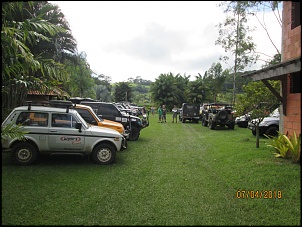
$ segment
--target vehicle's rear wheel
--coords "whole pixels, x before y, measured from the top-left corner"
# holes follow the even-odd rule
[[[38,156],[38,152],[37,148],[33,145],[29,143],[25,142],[26,143],[20,143],[13,147],[11,155],[13,162],[19,165],[30,165],[34,163],[37,160]]]
[[[234,123],[230,123],[228,126],[228,129],[234,129],[235,128],[235,124]]]
[[[134,126],[132,126],[131,129],[130,134],[128,140],[130,141],[134,141],[138,139],[140,134],[140,131],[138,127]]]
[[[105,165],[113,163],[115,161],[116,153],[116,148],[112,145],[107,143],[103,143],[96,146],[93,150],[91,156],[92,156],[92,160],[97,164],[100,164]]]

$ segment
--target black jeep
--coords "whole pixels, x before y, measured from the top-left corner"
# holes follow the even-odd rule
[[[183,103],[182,106],[179,116],[179,120],[183,123],[187,122],[185,121],[187,120],[191,122],[198,123],[199,121],[199,114],[200,106],[199,104],[187,103]]]

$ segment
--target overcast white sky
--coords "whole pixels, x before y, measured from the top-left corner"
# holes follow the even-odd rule
[[[102,74],[111,77],[113,83],[126,81],[130,78],[142,77],[142,79],[154,81],[161,74],[174,73],[172,74],[190,75],[193,80],[200,72],[201,76],[211,67],[212,63],[219,63],[219,57],[226,54],[221,46],[214,45],[218,35],[218,23],[223,22],[226,16],[218,5],[219,1],[48,1],[58,5],[69,22],[72,33],[77,41],[79,52],[85,51],[91,68],[97,75]],[[258,51],[273,56],[276,51],[261,25],[255,19],[249,23],[250,27],[257,26],[257,30],[252,35]],[[265,13],[265,22],[269,32],[276,46],[281,50],[281,28],[272,14]],[[265,62],[260,62],[251,69],[259,69]],[[223,70],[228,67],[223,65]]]

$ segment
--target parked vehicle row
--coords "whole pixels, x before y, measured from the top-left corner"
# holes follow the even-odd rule
[[[142,129],[149,126],[149,116],[143,113],[143,119],[124,112],[118,108],[116,104],[94,101],[81,101],[73,104],[71,101],[52,100],[45,106],[37,106],[28,101],[28,105],[15,108],[9,115],[2,124],[2,128],[11,125],[21,125],[26,133],[24,135],[27,140],[21,141],[16,138],[6,138],[2,143],[2,149],[11,153],[11,157],[16,164],[25,165],[29,165],[33,163],[37,160],[39,155],[46,154],[78,154],[90,156],[93,161],[98,164],[112,164],[115,160],[117,150],[118,151],[127,149],[127,140],[137,140]],[[208,127],[213,130],[218,126],[234,129],[236,123],[240,127],[246,127],[251,130],[253,135],[256,135],[256,129],[259,119],[251,119],[250,113],[235,119],[234,114],[233,106],[225,103],[208,103],[203,105],[200,112],[200,106],[195,104],[183,103],[179,116],[180,121],[184,124],[187,120],[196,123],[202,120],[202,125]],[[259,135],[267,135],[276,136],[279,129],[279,109],[277,108],[259,124]]]
[[[87,101],[83,98],[71,98],[70,101],[76,104],[81,104],[85,105],[90,106],[97,115],[99,117],[103,119],[105,119],[117,122],[122,124],[124,127],[129,133],[129,135],[128,140],[133,141],[137,140],[139,138],[141,130],[149,126],[149,115],[147,114],[142,115],[142,118],[130,114],[125,111],[121,111],[117,106],[115,103],[103,102],[93,100]]]
[[[95,102],[90,99],[85,99],[75,98],[74,102],[59,100],[52,100],[48,102],[38,103],[28,102],[28,105],[15,108],[5,120],[2,124],[2,128],[12,124],[15,125],[20,125],[26,133],[24,134],[26,141],[21,141],[16,138],[6,138],[2,145],[4,152],[11,152],[11,157],[16,164],[25,165],[33,164],[37,160],[39,155],[46,154],[50,155],[59,154],[78,154],[90,156],[93,161],[99,164],[112,164],[115,160],[117,150],[118,151],[127,149],[127,140],[137,140],[142,129],[149,126],[149,117],[143,115],[142,119],[119,110],[115,104],[111,103]]]
[[[215,129],[217,125],[222,127],[226,126],[230,129],[234,129],[235,125],[239,126],[237,127],[247,128],[251,130],[253,135],[256,135],[256,127],[258,119],[251,119],[251,112],[235,118],[234,115],[235,112],[232,105],[224,103],[205,103],[200,106],[200,113],[199,120],[201,121],[203,126],[207,126],[211,129]],[[262,122],[259,125],[259,135],[261,136],[265,135],[276,136],[279,130],[279,121],[280,117],[279,108],[276,108],[269,116],[264,118]],[[260,103],[260,107],[266,104],[264,103]]]
[[[10,152],[12,159],[16,164],[25,165],[33,164],[37,160],[39,155],[46,154],[50,155],[57,154],[78,154],[90,156],[93,161],[98,164],[110,164],[114,162],[118,151],[126,149],[126,140],[124,136],[114,129],[96,126],[88,124],[81,116],[77,110],[68,107],[64,108],[45,106],[33,106],[30,102],[28,106],[21,106],[14,109],[2,123],[2,128],[11,125],[21,125],[26,133],[24,135],[27,140],[21,141],[16,138],[5,138],[2,142],[2,150]]]

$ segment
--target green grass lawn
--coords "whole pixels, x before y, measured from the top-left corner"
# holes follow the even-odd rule
[[[10,164],[7,154],[2,154],[2,225],[167,225],[266,225],[281,225],[286,226],[301,225],[301,165],[292,163],[290,159],[275,158],[272,149],[266,146],[267,139],[261,137],[260,148],[256,148],[256,141],[250,130],[236,126],[234,130],[222,129],[211,130],[200,123],[171,123],[173,115],[167,114],[167,123],[157,123],[157,115],[150,117],[150,126],[142,131],[138,141],[128,141],[128,150],[118,152],[115,164],[107,166],[96,165],[85,157],[77,156],[56,156],[40,158],[36,164],[31,166],[15,166]]]

